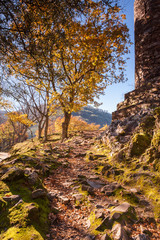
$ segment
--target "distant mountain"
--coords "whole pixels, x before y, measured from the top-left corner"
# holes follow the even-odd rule
[[[78,112],[73,112],[72,115],[74,116],[78,116],[80,117],[88,123],[95,123],[96,125],[100,125],[100,127],[102,127],[107,124],[108,125],[110,125],[112,119],[112,115],[107,111],[100,109],[89,106],[85,107],[80,111]],[[6,121],[7,117],[5,115],[5,111],[0,110],[0,124]],[[57,111],[59,112],[52,118],[54,119],[60,116],[61,117],[63,117],[63,115],[61,111]]]
[[[84,107],[81,111],[75,113],[74,111],[72,114],[74,116],[78,116],[80,117],[88,123],[95,123],[96,125],[100,125],[102,127],[107,124],[108,125],[110,125],[112,118],[112,114],[108,113],[109,112],[101,109],[95,108],[94,108],[90,106],[86,106],[88,107]]]

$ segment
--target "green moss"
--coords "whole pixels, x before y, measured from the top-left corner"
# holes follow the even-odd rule
[[[158,150],[159,145],[160,147],[160,129],[157,129],[154,134],[152,140],[151,145],[152,143],[152,147],[153,146]]]
[[[133,138],[132,140],[131,153],[131,157],[135,156],[139,156],[144,153],[147,148],[150,144],[151,141],[150,136],[144,133],[139,134],[138,132]]]
[[[19,239],[28,240],[30,239],[35,240],[42,240],[44,239],[38,231],[32,226],[27,226],[29,227],[23,228],[13,227],[9,228],[6,232],[1,234],[1,238],[0,239],[3,240],[7,240],[11,239],[16,240],[21,240]]]
[[[80,188],[79,187],[78,192],[84,196],[88,196],[89,195],[88,191],[82,191],[81,185]]]
[[[26,207],[27,205],[26,203],[22,203],[18,205],[9,209],[9,215],[10,223],[12,226],[17,225],[20,227],[21,227],[25,228],[28,224],[28,218],[27,220],[28,215],[28,211]]]
[[[101,225],[102,221],[102,218],[98,218],[97,220],[94,212],[93,210],[90,214],[89,219],[91,226],[90,225],[90,230],[94,235],[98,235],[100,232],[101,231],[97,231],[96,228]],[[105,230],[104,228],[103,230]]]
[[[153,163],[153,167],[154,171],[156,171],[160,172],[160,161],[157,157],[157,159],[155,159]]]
[[[153,128],[155,124],[155,118],[152,116],[148,116],[144,118],[140,126],[144,131],[149,130]]]
[[[160,115],[160,107],[158,107],[154,109],[154,113],[155,117],[159,117]]]
[[[5,193],[9,193],[10,191],[9,186],[8,188],[7,184],[2,181],[0,181],[0,198],[2,195],[3,197]]]
[[[1,221],[1,231],[12,226],[15,226],[20,227],[23,229],[31,225],[35,227],[39,233],[36,234],[40,235],[44,237],[46,233],[48,230],[48,222],[49,206],[49,202],[47,198],[39,198],[34,200],[31,198],[31,194],[34,187],[30,188],[32,187],[26,182],[24,178],[19,180],[9,183],[8,182],[8,186],[2,182],[0,182],[1,187],[2,187],[1,193],[2,197],[7,192],[8,195],[20,195],[23,201],[19,204],[12,207],[8,202],[7,208],[1,213],[0,223]],[[39,213],[39,216],[35,219],[31,219],[29,216],[29,210],[28,206],[29,206],[34,203],[34,204],[37,208]]]
[[[125,200],[124,199],[131,204],[136,205],[139,203],[139,199],[134,193],[127,191],[123,189],[117,189],[114,193],[114,194],[117,198],[121,199]]]
[[[96,166],[95,171],[95,172],[99,174],[103,171],[101,170],[105,167],[102,165],[98,165],[100,166]]]

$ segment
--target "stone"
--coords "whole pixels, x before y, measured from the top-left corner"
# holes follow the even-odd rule
[[[118,223],[119,224],[115,224],[112,229],[111,232],[112,232],[112,236],[114,240],[129,240],[129,237],[126,230],[122,227],[122,225]]]
[[[43,189],[37,189],[38,190],[34,190],[32,193],[32,198],[35,199],[45,197],[47,196],[46,191]]]
[[[75,194],[72,196],[75,200],[76,201],[80,201],[82,199],[83,195],[81,194]]]
[[[99,231],[104,231],[104,229],[112,229],[113,221],[110,217],[106,217],[101,223],[99,226],[97,226],[96,230]]]
[[[36,220],[36,222],[39,218],[39,210],[37,206],[36,207],[35,203],[31,203],[30,205],[26,206],[26,208],[28,212],[28,218],[31,220]]]
[[[95,181],[87,180],[88,185],[92,187],[93,188],[99,189],[103,187],[105,183],[103,183],[99,181]]]
[[[159,17],[160,7],[159,0],[150,1],[146,0],[135,0],[134,5],[135,30],[135,85],[136,89],[142,87],[148,83],[152,83],[154,81],[159,81],[160,74],[159,71],[160,45],[159,41],[157,37],[160,33],[160,21]]]
[[[38,175],[35,171],[31,173],[30,173],[27,178],[29,183],[29,184],[34,185],[37,183],[40,183],[40,180]]]
[[[85,240],[94,240],[95,238],[96,237],[92,235],[88,235],[83,238]]]
[[[119,219],[121,216],[121,214],[116,212],[112,215],[112,219],[115,220]]]
[[[121,188],[121,186],[119,184],[115,183],[109,183],[105,185],[101,190],[101,192],[105,193],[107,196],[111,196],[114,192],[115,190]]]
[[[59,200],[64,204],[66,205],[70,203],[70,199],[66,197],[62,196],[59,196]]]
[[[3,199],[4,200],[7,202],[14,202],[14,203],[19,201],[21,198],[19,195],[12,195],[8,196],[4,196]]]
[[[129,204],[130,203],[125,202],[120,205],[116,207],[111,210],[111,217],[112,221],[118,220],[121,224],[125,224],[126,222],[128,223],[132,223],[136,221],[137,220],[136,215],[136,213],[134,207]]]
[[[18,180],[24,177],[24,171],[22,169],[14,167],[10,168],[8,170],[1,178],[2,181],[6,181],[6,182]]]
[[[136,188],[132,188],[131,187],[130,192],[134,193],[138,193],[139,192]]]
[[[101,240],[110,240],[111,239],[108,234],[104,234],[100,239]]]
[[[47,193],[47,197],[51,200],[56,197],[58,196],[59,192],[60,191],[55,190],[51,190],[51,191]]]
[[[104,219],[104,214],[103,209],[98,209],[100,210],[96,210],[95,213],[95,217],[96,219],[100,218]]]
[[[115,167],[111,167],[110,169],[106,171],[103,175],[107,176],[108,177],[111,175],[118,176],[116,175],[120,175],[124,173],[124,171],[119,169]]]
[[[21,204],[22,202],[23,204],[23,200],[21,199],[13,206],[15,207]]]
[[[137,235],[135,238],[134,236],[134,240],[150,240],[150,237],[148,235],[144,234],[141,234]]]
[[[86,225],[88,229],[89,228],[91,227],[91,223],[89,219],[86,221]]]
[[[93,188],[87,185],[83,184],[82,183],[82,188],[81,186],[82,191],[86,191],[91,195],[95,194],[94,193]]]
[[[72,181],[67,181],[61,184],[65,187],[70,187],[75,183]]]
[[[97,204],[96,207],[98,209],[104,209],[104,206],[103,206],[99,204]]]
[[[134,156],[139,156],[144,153],[147,148],[150,144],[151,139],[150,138],[147,134],[138,133],[134,135],[130,144],[129,149],[129,156],[133,157]]]
[[[112,212],[116,212],[127,213],[131,207],[131,205],[129,203],[125,202],[123,203],[112,210]]]

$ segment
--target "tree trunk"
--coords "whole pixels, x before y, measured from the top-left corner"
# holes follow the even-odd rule
[[[48,131],[49,119],[48,112],[47,110],[46,120],[45,118],[45,123],[44,136],[44,141],[47,141],[48,135]]]
[[[71,117],[71,113],[65,112],[64,113],[64,122],[62,124],[62,141],[66,138],[68,138],[68,129]]]
[[[39,123],[38,126],[38,138],[39,140],[42,136],[42,130],[41,123]]]

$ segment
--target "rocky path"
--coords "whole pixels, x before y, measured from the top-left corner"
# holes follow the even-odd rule
[[[129,204],[115,198],[112,194],[115,190],[121,187],[118,183],[110,183],[99,175],[95,174],[94,171],[96,165],[96,161],[86,161],[85,157],[87,152],[91,147],[94,141],[93,138],[96,135],[90,134],[84,138],[78,137],[74,139],[74,141],[53,146],[60,155],[59,161],[63,163],[62,167],[60,167],[47,178],[46,178],[44,183],[49,193],[52,209],[52,211],[49,216],[50,224],[50,231],[46,239],[49,240],[55,239],[56,240],[83,240],[102,239],[100,240],[110,239],[107,234],[102,231],[104,227],[116,238],[113,239],[122,239],[126,240],[131,239],[139,240],[160,239],[160,234],[153,217],[152,207],[149,202],[146,201],[143,196],[140,196],[140,200],[146,202],[146,203],[142,209],[137,207],[132,208]],[[120,211],[125,207],[126,208],[125,213],[122,211],[121,216],[127,214],[128,209],[136,210],[139,215],[138,219],[129,219],[127,223],[126,220],[121,223],[119,220],[119,213],[113,214],[111,209],[115,209],[119,206]],[[109,226],[109,221],[114,222],[116,221],[116,227]],[[96,227],[91,227],[96,223]],[[144,210],[148,209],[148,213]],[[64,169],[64,163],[66,166]],[[97,235],[95,238],[95,232]]]

